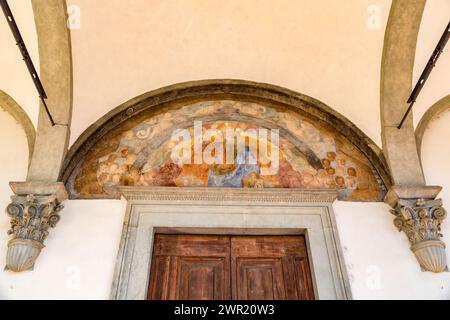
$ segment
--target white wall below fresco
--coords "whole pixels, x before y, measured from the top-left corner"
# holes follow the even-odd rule
[[[18,274],[0,271],[0,299],[108,299],[125,209],[125,202],[117,200],[75,200],[67,201],[60,224],[50,234],[47,245],[37,263],[34,271]],[[381,203],[361,203],[337,202],[334,206],[354,299],[450,299],[450,274],[446,273],[437,275],[421,272],[414,257],[410,251],[406,238],[394,228],[387,206]],[[4,215],[0,215],[0,265],[4,265],[7,238],[6,233],[8,221]],[[444,231],[447,243],[450,243],[450,228],[446,227]]]
[[[67,201],[61,215],[61,220],[55,229],[51,231],[44,248],[37,262],[33,271],[16,274],[8,272],[0,271],[0,299],[108,299],[113,276],[114,267],[119,244],[126,203],[119,200],[78,200],[76,201]],[[7,242],[6,233],[9,221],[5,215],[0,215],[0,267],[4,267]]]
[[[450,299],[450,273],[435,274],[427,272],[422,272],[413,254],[409,248],[409,243],[404,234],[397,231],[393,223],[393,216],[389,212],[389,206],[383,203],[335,202],[334,207],[340,237],[351,285],[353,299]],[[444,223],[443,229],[444,241],[450,245],[450,225]],[[448,248],[446,256],[450,256]]]

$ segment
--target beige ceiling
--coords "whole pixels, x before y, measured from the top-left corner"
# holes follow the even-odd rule
[[[38,117],[39,97],[25,65],[22,60],[21,54],[15,43],[14,38],[7,23],[2,11],[0,9],[0,89],[9,95],[25,110],[36,128]],[[31,1],[8,1],[17,24],[18,25],[31,57],[38,72],[39,72],[39,63],[38,44]]]
[[[222,78],[244,79],[269,83],[282,86],[319,99],[347,117],[380,145],[380,124],[379,101],[380,66],[385,27],[390,7],[391,0],[245,0],[163,0],[69,0],[69,5],[79,6],[81,15],[81,29],[72,31],[74,74],[74,107],[71,143],[91,124],[114,107],[142,93],[168,85],[191,80]],[[380,11],[380,29],[369,29],[366,24],[374,4]]]
[[[114,107],[142,93],[168,85],[191,80],[219,78],[232,78],[265,82],[285,87],[321,100],[348,118],[380,145],[379,85],[381,56],[386,22],[388,17],[391,0],[245,0],[128,0],[67,0],[68,4],[80,8],[81,28],[72,30],[74,74],[74,104],[71,143],[91,124]],[[38,97],[3,17],[0,21],[0,39],[2,46],[0,52],[0,88],[12,96],[29,115],[35,126],[37,122]],[[414,73],[414,82],[418,78],[441,34],[450,14],[450,0],[428,0],[419,34]],[[414,115],[416,125],[428,107],[450,92],[450,55],[447,50],[442,56],[415,106]],[[10,5],[35,64],[39,70],[38,50],[31,1],[9,1]],[[380,29],[369,29],[366,24],[374,5],[380,9]]]
[[[428,0],[424,11],[418,37],[414,70],[413,86],[417,82],[432,53],[450,20],[450,0]],[[426,83],[414,107],[414,122],[416,126],[428,108],[442,98],[450,94],[450,43],[448,43],[446,49],[442,54],[435,68]]]

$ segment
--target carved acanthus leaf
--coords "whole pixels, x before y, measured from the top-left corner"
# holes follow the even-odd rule
[[[442,207],[442,203],[441,199],[433,200],[418,199],[414,201],[408,200],[399,200],[397,207],[390,212],[395,215],[394,223],[397,228],[405,233],[412,245],[416,244],[423,241],[438,240],[442,237],[441,230],[441,223],[446,218],[447,214],[446,210]]]
[[[42,196],[27,195],[23,196],[12,196],[12,203],[7,206],[6,211],[11,219],[11,227],[7,234],[13,235],[13,239],[25,239],[34,240],[43,243],[48,235],[48,229],[55,227],[60,218],[58,213],[62,208],[54,195]]]

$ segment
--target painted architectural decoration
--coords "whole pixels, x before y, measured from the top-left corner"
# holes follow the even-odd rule
[[[368,160],[354,145],[336,132],[305,117],[294,111],[273,106],[264,106],[259,103],[227,100],[195,102],[171,108],[166,107],[144,119],[137,121],[128,120],[112,134],[99,141],[72,173],[67,184],[73,198],[115,198],[120,196],[118,186],[218,187],[251,188],[337,189],[340,199],[350,201],[380,201],[385,193],[384,185]],[[201,132],[200,149],[196,149],[195,139],[174,138],[174,133],[181,129],[191,137],[196,137],[196,133]],[[278,129],[279,139],[275,140],[270,129]],[[203,152],[199,162],[194,156],[197,150]],[[277,156],[276,169],[273,160],[275,151]],[[265,136],[260,134],[263,128],[269,133]],[[205,152],[214,160],[205,160]],[[266,148],[264,160],[262,150]],[[239,147],[237,141],[244,144]]]

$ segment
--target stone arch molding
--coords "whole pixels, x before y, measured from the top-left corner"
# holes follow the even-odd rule
[[[422,144],[423,137],[427,129],[434,120],[438,118],[441,114],[450,109],[450,95],[448,95],[441,99],[429,108],[422,117],[415,131],[417,147],[418,152],[420,157]]]
[[[0,107],[10,114],[22,127],[25,132],[27,138],[29,151],[29,160],[31,160],[33,153],[36,136],[36,132],[33,124],[31,120],[27,114],[19,104],[10,96],[5,92],[0,89]]]
[[[280,176],[260,177],[260,167],[244,178],[236,176],[236,187],[295,188],[319,189],[324,188],[338,189],[341,200],[381,201],[391,181],[380,149],[361,131],[347,119],[319,101],[304,95],[271,85],[240,80],[205,80],[178,84],[146,93],[119,106],[100,119],[83,133],[69,151],[61,176],[72,198],[116,198],[120,196],[119,186],[196,186],[231,187],[213,182],[211,177],[217,173],[220,181],[231,181],[239,168],[231,166],[229,173],[221,167],[194,169],[188,166],[175,166],[167,156],[168,141],[174,129],[184,128],[192,130],[194,121],[202,121],[206,127],[234,126],[244,129],[254,127],[280,130]],[[148,132],[144,147],[142,147],[143,132]],[[117,170],[115,160],[121,169]]]
[[[72,112],[73,94],[73,80],[72,59],[71,40],[70,31],[67,27],[67,21],[68,17],[66,1],[62,0],[31,0],[32,4],[38,41],[40,70],[40,77],[48,97],[47,104],[51,112],[56,125],[52,126],[44,109],[42,103],[40,104],[39,119],[37,126],[36,145],[28,172],[27,181],[41,181],[56,182],[65,156],[67,152]]]
[[[412,115],[412,112],[400,130],[396,128],[408,106],[406,102],[412,89],[413,68],[416,49],[417,38],[426,1],[422,0],[393,0],[391,8],[389,18],[386,28],[381,68],[380,95],[380,106],[382,129],[383,150],[395,184],[421,186],[426,185],[417,151]]]

